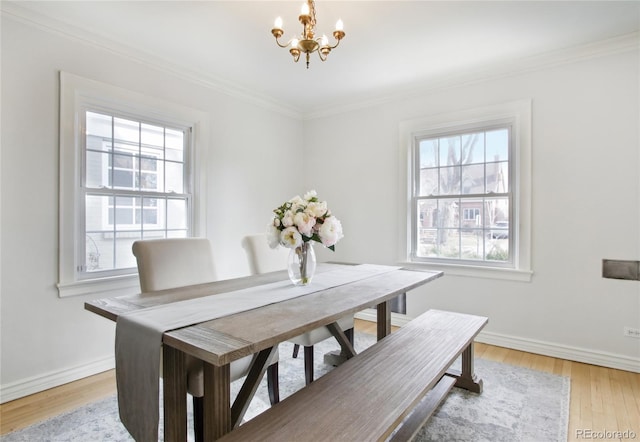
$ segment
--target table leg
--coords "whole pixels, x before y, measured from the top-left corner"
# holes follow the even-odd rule
[[[336,322],[326,325],[327,328],[338,342],[342,350],[326,353],[324,356],[324,362],[329,365],[337,366],[341,364],[345,361],[353,357],[357,354],[351,342],[344,331],[340,327],[337,322]]]
[[[254,359],[252,365],[234,402],[231,408],[231,423],[234,429],[241,424],[242,420],[269,365],[277,350],[277,345],[260,351]]]
[[[232,429],[231,420],[230,389],[230,365],[218,366],[204,362],[204,437],[205,441],[212,441],[221,437]]]
[[[187,406],[186,408],[187,394],[185,357],[184,353],[167,345],[163,345],[163,390],[164,412],[164,433],[165,441],[171,442],[183,441],[187,441]]]
[[[377,305],[377,339],[380,340],[391,333],[391,309],[390,302],[386,301],[381,303]]]

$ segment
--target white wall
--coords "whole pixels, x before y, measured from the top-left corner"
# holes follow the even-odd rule
[[[533,99],[533,281],[525,283],[447,276],[408,296],[410,316],[432,307],[489,315],[490,323],[486,339],[548,352],[618,366],[638,365],[639,341],[621,336],[624,325],[640,327],[640,283],[601,279],[600,268],[602,258],[640,259],[638,111],[638,56],[628,52],[486,82],[445,89],[333,116],[303,122],[242,99],[185,80],[132,58],[2,16],[1,238],[1,339],[0,392],[4,401],[86,375],[107,364],[112,354],[114,324],[84,310],[85,296],[60,299],[57,292],[58,172],[58,70],[62,70],[209,112],[211,135],[206,157],[208,234],[214,245],[220,278],[245,274],[248,270],[239,242],[244,233],[263,231],[272,209],[293,194],[314,188],[343,222],[346,234],[335,254],[317,249],[321,258],[391,264],[397,260],[399,220],[398,127],[402,120],[527,98]]]
[[[640,282],[605,279],[601,278],[601,259],[640,259],[639,92],[638,49],[458,87],[452,87],[305,122],[306,156],[310,168],[305,180],[313,184],[343,223],[345,238],[339,243],[333,258],[346,261],[394,264],[398,258],[399,212],[399,123],[404,120],[525,99],[532,99],[532,217],[532,281],[527,283],[449,275],[408,295],[408,314],[412,317],[431,307],[485,315],[491,318],[483,339],[489,342],[575,359],[640,371],[640,340],[623,336],[623,326],[640,327]]]
[[[110,362],[114,339],[114,323],[83,310],[91,295],[60,299],[55,286],[58,272],[58,75],[61,70],[208,112],[211,136],[206,145],[207,210],[207,234],[213,242],[218,273],[221,278],[248,274],[248,267],[240,242],[244,234],[264,231],[273,208],[290,196],[292,185],[302,180],[302,170],[294,159],[301,148],[302,122],[256,104],[181,79],[163,70],[64,36],[17,22],[2,14],[2,69],[1,254],[1,371],[2,401],[89,374]]]

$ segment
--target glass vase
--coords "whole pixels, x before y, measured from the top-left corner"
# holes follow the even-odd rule
[[[304,286],[310,283],[315,273],[316,267],[316,258],[312,243],[310,242],[303,242],[301,246],[294,248],[292,248],[289,254],[287,267],[290,280],[291,280],[294,285]]]

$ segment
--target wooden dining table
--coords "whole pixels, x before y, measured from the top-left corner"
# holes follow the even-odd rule
[[[186,381],[185,354],[204,361],[204,440],[215,440],[239,425],[278,344],[317,328],[326,326],[337,339],[348,358],[356,353],[336,321],[340,318],[373,307],[377,308],[377,336],[379,341],[391,332],[391,318],[390,301],[401,294],[441,277],[443,272],[414,270],[397,267],[388,272],[334,287],[319,290],[305,295],[166,332],[162,335],[163,369],[164,435],[165,441],[185,441],[187,436]],[[251,288],[259,288],[289,278],[284,270],[270,273],[139,294],[93,300],[85,303],[85,309],[116,322],[118,316],[143,309]],[[247,355],[257,355],[239,393],[231,404],[230,363]],[[352,264],[323,263],[318,266],[318,272],[329,272]]]

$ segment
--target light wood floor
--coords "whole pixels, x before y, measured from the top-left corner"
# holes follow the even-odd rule
[[[577,441],[590,439],[605,440],[626,440],[623,433],[620,438],[587,437],[586,431],[608,432],[610,436],[616,436],[615,432],[635,432],[635,440],[640,440],[640,374],[606,368],[487,345],[478,343],[475,349],[476,357],[501,362],[570,377],[571,383],[568,441]],[[0,435],[22,428],[115,393],[115,379],[113,370],[0,405]],[[375,323],[357,320],[356,329],[363,332],[375,334]]]

